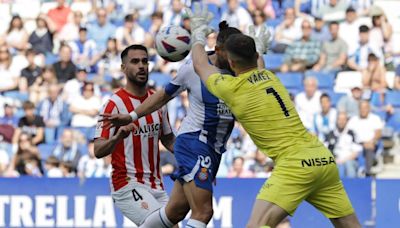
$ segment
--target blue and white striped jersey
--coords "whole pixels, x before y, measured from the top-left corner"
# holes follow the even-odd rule
[[[187,114],[181,124],[178,135],[191,132],[200,132],[199,137],[199,141],[206,143],[213,148],[214,148],[217,153],[222,153],[226,151],[226,144],[234,125],[234,117],[223,101],[217,98],[209,92],[194,70],[191,58],[189,59],[181,67],[178,71],[176,76],[165,88],[166,93],[174,97],[186,89],[188,92],[189,106]]]

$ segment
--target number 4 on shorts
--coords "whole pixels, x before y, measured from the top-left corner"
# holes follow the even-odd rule
[[[135,201],[143,200],[143,197],[135,190],[137,189],[133,189],[132,191],[133,197]]]

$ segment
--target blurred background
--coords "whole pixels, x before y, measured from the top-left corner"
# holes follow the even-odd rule
[[[11,195],[19,184],[29,183],[33,189],[35,184],[25,176],[35,177],[36,183],[54,183],[45,178],[73,178],[69,181],[109,177],[111,172],[110,157],[96,159],[93,154],[93,138],[98,112],[103,104],[115,90],[124,85],[124,77],[120,70],[120,52],[130,44],[143,44],[148,48],[150,57],[150,77],[148,85],[155,90],[160,89],[172,79],[183,62],[167,62],[158,56],[154,47],[154,36],[162,27],[174,24],[190,30],[189,21],[182,8],[190,6],[194,0],[56,0],[0,0],[0,177],[13,177],[9,179],[1,178],[0,196]],[[365,188],[356,188],[366,201],[360,200],[361,204],[369,205],[365,216],[368,226],[376,221],[378,199],[380,183],[389,183],[387,189],[400,189],[400,172],[400,1],[396,0],[206,0],[208,9],[215,15],[211,25],[217,30],[219,21],[224,20],[246,33],[249,25],[254,24],[257,32],[265,25],[272,33],[270,49],[264,57],[266,68],[276,73],[290,93],[305,127],[329,147],[335,156],[341,177],[352,187],[356,183],[363,183]],[[258,151],[250,138],[240,125],[236,124],[227,146],[228,150],[223,156],[218,176],[222,178],[259,178],[260,184],[272,173],[273,161]],[[188,105],[187,92],[167,103],[171,125],[177,130],[186,113]],[[167,175],[173,172],[176,167],[175,158],[162,147],[161,155],[162,171]],[[396,217],[394,228],[400,224],[400,193],[389,200],[395,211],[392,217],[380,220],[387,222]],[[216,34],[209,34],[206,50],[213,51],[216,40]],[[255,195],[261,184],[251,185]],[[107,195],[108,183],[101,185]],[[4,222],[1,226],[10,226],[6,217]],[[3,187],[7,182],[14,187]]]

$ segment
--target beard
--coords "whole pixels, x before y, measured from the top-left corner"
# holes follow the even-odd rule
[[[230,74],[234,75],[233,71],[230,66],[228,61],[218,56],[217,57],[217,61],[216,59],[219,68],[225,70],[229,71],[230,73]]]
[[[145,80],[139,79],[137,78],[143,75],[138,75],[143,73],[145,72],[138,72],[138,73],[134,75],[132,74],[130,74],[127,78],[128,81],[133,84],[139,87],[143,87],[147,85],[148,79],[148,75],[147,73],[146,78]]]

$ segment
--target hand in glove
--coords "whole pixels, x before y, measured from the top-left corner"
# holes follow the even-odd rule
[[[254,25],[250,25],[249,28],[249,36],[251,36],[254,40],[256,45],[256,49],[260,56],[261,55],[266,54],[267,50],[268,52],[270,37],[271,37],[271,33],[267,30],[265,26],[262,26],[260,30],[260,32],[258,36],[256,36],[255,31]]]
[[[212,30],[208,25],[214,15],[210,12],[209,13],[207,7],[204,3],[202,8],[200,4],[201,3],[196,2],[195,4],[194,2],[194,8],[193,12],[188,8],[187,7],[186,11],[190,19],[192,45],[196,43],[201,43],[199,44],[205,45],[206,41],[206,37],[210,32],[211,34]]]

